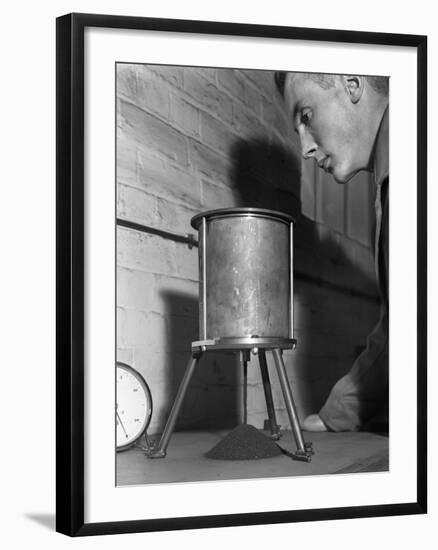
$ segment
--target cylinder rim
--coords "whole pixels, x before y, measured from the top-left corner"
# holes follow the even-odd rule
[[[215,218],[239,216],[240,215],[243,217],[248,216],[269,218],[288,223],[296,223],[295,219],[291,216],[283,212],[267,209],[251,207],[235,207],[231,208],[225,208],[206,211],[195,215],[191,220],[191,226],[198,231],[202,219],[206,218],[207,221]]]

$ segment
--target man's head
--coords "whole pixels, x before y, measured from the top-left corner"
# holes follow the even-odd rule
[[[335,75],[308,73],[277,73],[276,77],[277,85],[283,92],[287,110],[295,130],[300,138],[303,158],[314,158],[319,167],[332,174],[338,183],[345,183],[361,170],[370,169],[371,156],[375,140],[382,116],[388,104],[388,79],[384,77],[367,77],[355,75]]]

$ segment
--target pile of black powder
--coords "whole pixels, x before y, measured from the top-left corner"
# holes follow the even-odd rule
[[[247,460],[267,458],[278,456],[282,454],[280,447],[274,442],[254,427],[248,424],[242,424],[234,429],[209,451],[204,455],[208,458],[222,460]]]

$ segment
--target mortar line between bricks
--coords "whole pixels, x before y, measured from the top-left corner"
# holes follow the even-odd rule
[[[166,84],[177,90],[181,91],[183,88],[178,84],[171,78],[167,78],[161,73],[156,71],[155,68],[156,66],[163,67],[163,66],[168,67],[173,67],[182,68],[183,66],[176,65],[172,65],[144,63],[132,63],[138,65],[144,65],[151,72],[152,72],[155,79],[163,80]],[[182,87],[184,84],[184,77],[182,77],[183,82],[182,83]]]
[[[132,183],[126,180],[119,176],[118,180],[117,185],[121,185],[126,187],[140,191],[151,197],[167,201],[173,205],[178,206],[182,206],[189,210],[192,210],[198,214],[199,210],[193,207],[193,203],[185,202],[182,200],[173,200],[166,195],[148,191],[141,183]],[[185,175],[190,176],[194,176],[194,174],[189,172],[185,172]],[[160,183],[153,180],[151,180],[155,183]],[[174,167],[178,168],[177,166]],[[204,175],[201,176],[204,177]]]
[[[146,308],[148,309],[144,309],[140,306],[130,306],[122,304],[117,304],[117,306],[116,307],[129,312],[136,312],[147,315],[152,314],[162,316],[164,317],[169,316],[173,316],[173,315],[177,316],[179,315],[173,314],[168,314],[164,311],[160,311],[152,309]],[[181,315],[179,316],[186,317],[185,315]]]
[[[199,284],[199,279],[193,279],[186,277],[172,275],[167,272],[160,272],[150,271],[139,267],[121,263],[117,263],[117,267],[128,269],[133,271],[137,271],[142,273],[146,273],[154,275],[161,276],[184,281]]]
[[[247,111],[251,111],[251,114],[257,115],[255,116],[259,118],[262,113],[258,112],[259,111],[255,109],[250,106],[249,106],[248,102],[247,102],[243,100],[237,95],[236,95],[230,90],[223,85],[218,82],[216,86],[221,93],[225,93],[232,101],[237,101],[239,105],[239,106],[243,106]]]
[[[261,88],[257,86],[257,84],[243,71],[247,71],[249,69],[234,69],[239,71],[252,87],[262,96],[266,99],[268,100],[272,100],[272,97],[268,94]],[[262,70],[261,71],[269,72],[270,71]],[[274,72],[276,71],[271,71]]]
[[[215,154],[219,155],[225,160],[229,161],[229,155],[225,154],[219,149],[214,148],[206,142],[194,135],[187,136],[183,132],[180,127],[175,125],[168,119],[155,112],[147,110],[130,100],[123,97],[118,99],[141,111],[145,114],[157,120],[172,129],[185,139],[187,146],[187,142],[194,141],[205,147]],[[225,121],[219,119],[210,112],[205,111],[211,116],[229,127],[237,140],[239,137],[236,127],[231,125]],[[162,159],[167,161],[170,159],[158,151],[156,151]],[[179,167],[182,165],[173,163],[171,165]],[[118,113],[124,121],[125,120],[123,116]]]
[[[190,94],[183,90],[182,90],[180,96],[191,106],[195,108],[202,113],[204,112],[228,127],[237,138],[238,135],[236,127],[225,120],[218,117],[217,112],[208,108],[205,104],[203,104],[191,96]],[[147,110],[122,94],[120,94],[119,99],[132,106],[137,108],[146,114],[152,116],[182,134],[182,131],[179,126],[176,126],[170,122],[170,119],[164,117],[159,113]],[[191,139],[196,139],[195,136],[190,136]]]
[[[151,117],[168,126],[174,130],[183,137],[186,138],[187,136],[182,130],[170,122],[170,119],[165,117],[154,111],[146,109],[125,96],[119,97],[117,98],[131,106],[137,109],[143,113]],[[118,110],[118,116],[120,116],[122,120],[124,120],[127,122],[125,117]]]
[[[199,102],[189,94],[185,91],[183,94],[183,99],[191,106],[197,109],[200,113],[200,114],[204,113],[210,116],[221,123],[226,126],[228,130],[237,137],[239,138],[238,131],[234,125],[226,120],[218,116],[217,111],[208,108],[206,105]]]

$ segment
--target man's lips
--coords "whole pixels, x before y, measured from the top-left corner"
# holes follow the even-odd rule
[[[318,162],[318,167],[323,169],[327,172],[329,168],[330,163],[330,159],[329,157],[325,157],[319,161]]]

